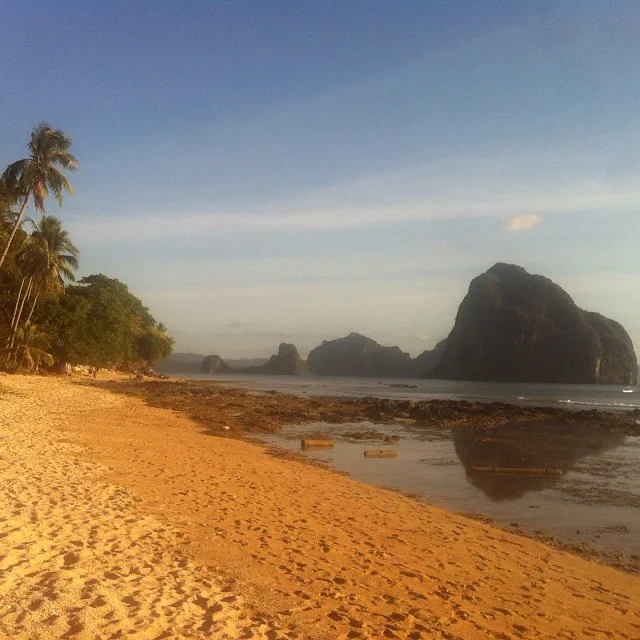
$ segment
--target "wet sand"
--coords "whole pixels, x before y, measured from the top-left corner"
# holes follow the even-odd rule
[[[241,440],[211,436],[212,430],[175,411],[149,406],[141,398],[127,397],[65,380],[0,376],[0,637],[15,638],[182,638],[513,638],[640,637],[640,579],[492,527],[298,461],[273,457],[264,448]],[[237,408],[219,407],[220,431],[231,413],[248,413],[236,398]]]
[[[479,434],[475,429],[360,423],[332,425],[323,423],[285,427],[280,433],[259,435],[261,441],[313,458],[368,484],[401,490],[429,504],[486,520],[507,529],[631,572],[640,573],[640,437],[585,429],[580,426],[547,421],[509,423]],[[538,469],[552,469],[555,473],[481,473],[473,471],[474,467],[509,467],[514,466]],[[383,460],[372,460],[363,456],[370,449],[392,451],[396,456]],[[305,448],[303,444],[310,438],[328,440],[333,446]]]

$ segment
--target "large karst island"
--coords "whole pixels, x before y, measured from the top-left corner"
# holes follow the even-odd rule
[[[636,384],[638,365],[631,338],[620,324],[597,313],[581,310],[563,289],[546,277],[530,274],[521,267],[499,263],[472,281],[467,294],[459,308],[454,327],[449,336],[440,362],[433,372],[433,376],[446,379],[567,383]]]
[[[498,263],[470,282],[468,292],[459,307],[453,329],[445,340],[413,359],[397,346],[388,347],[356,332],[340,339],[324,341],[310,352],[306,362],[301,359],[295,345],[283,343],[270,360],[251,366],[233,367],[215,354],[206,357],[189,354],[189,371],[194,371],[198,361],[202,373],[251,373],[262,374],[415,378],[422,377],[474,381],[571,383],[636,385],[638,366],[632,342],[622,325],[597,313],[580,309],[563,289],[546,277],[530,274],[520,266]],[[179,353],[174,360],[159,364],[160,371],[177,372]]]

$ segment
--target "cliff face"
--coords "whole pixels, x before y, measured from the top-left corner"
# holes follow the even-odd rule
[[[269,361],[260,367],[264,373],[283,375],[306,375],[310,374],[310,369],[307,363],[301,359],[296,347],[292,344],[283,343],[279,345],[278,354],[272,356]]]
[[[440,362],[446,346],[446,338],[437,343],[432,350],[426,350],[421,354],[411,361],[411,367],[412,377],[420,378],[421,377],[430,377],[434,370]]]
[[[231,367],[230,367],[217,355],[210,355],[205,357],[202,363],[200,371],[202,373],[228,373],[232,371]]]
[[[600,315],[579,309],[564,290],[547,278],[530,274],[518,266],[499,263],[471,282],[468,293],[459,307],[454,328],[448,338],[440,364],[435,368],[433,376],[448,379],[533,382],[635,384],[637,379],[637,362],[631,340],[621,324]]]

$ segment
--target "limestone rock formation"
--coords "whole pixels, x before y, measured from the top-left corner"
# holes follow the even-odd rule
[[[546,277],[530,274],[521,267],[499,263],[472,281],[467,294],[459,308],[454,327],[447,340],[440,364],[434,369],[433,377],[468,380],[571,383],[593,383],[631,385],[637,382],[637,360],[629,335],[619,323],[598,314],[581,310],[564,290]]]
[[[226,364],[219,355],[210,355],[205,357],[202,363],[200,371],[202,373],[229,373],[232,371],[231,367]]]
[[[425,377],[430,377],[433,372],[440,362],[446,346],[446,339],[439,341],[432,350],[426,350],[421,354],[411,361],[411,375],[416,378]]]
[[[300,358],[297,348],[293,344],[283,343],[279,345],[278,353],[272,356],[267,363],[260,366],[241,369],[236,370],[245,373],[280,375],[309,375],[311,372],[309,367],[305,361]]]
[[[351,333],[347,337],[324,342],[309,353],[308,362],[314,374],[331,376],[392,377],[411,377],[411,359],[409,354],[402,352],[399,347],[384,347],[372,339],[356,333]]]
[[[412,360],[408,353],[402,352],[398,346],[386,347],[372,339],[357,333],[352,333],[343,338],[323,342],[309,353],[308,362],[314,375],[339,376],[349,376],[389,378],[419,378],[430,374],[439,362],[444,349],[445,341],[438,343],[433,350],[427,350]]]

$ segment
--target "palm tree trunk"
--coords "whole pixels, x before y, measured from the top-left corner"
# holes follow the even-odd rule
[[[42,279],[41,279],[38,285],[34,299],[27,319],[25,323],[25,326],[29,324],[37,302],[39,295],[41,291],[44,280]]]
[[[13,328],[18,308],[20,301],[23,288],[26,278],[26,276],[22,278],[21,284],[18,295],[16,301],[10,327]]]
[[[14,329],[18,324],[22,313],[22,309],[24,305],[30,294],[32,283],[33,278],[31,275],[30,277],[24,276],[23,281],[28,279],[27,286],[24,290],[22,297],[19,296],[14,314],[11,325],[11,329]]]
[[[22,218],[26,209],[27,204],[30,194],[30,189],[26,195],[17,218],[15,222],[2,254],[0,258],[0,267],[2,267],[10,246],[17,230],[21,224]]]
[[[32,288],[33,282],[33,278],[31,277],[28,285],[22,300],[18,314],[14,325],[11,339],[10,348],[14,346],[15,339],[17,331],[23,311],[24,305],[30,294]]]
[[[26,276],[22,278],[20,289],[17,296],[13,314],[10,326],[10,330],[13,330],[17,315],[18,310],[21,300],[22,293],[25,281],[28,280]],[[8,348],[11,343],[12,333],[7,336],[6,345]]]

